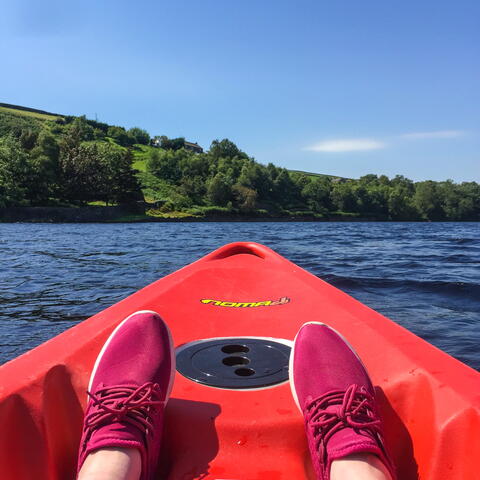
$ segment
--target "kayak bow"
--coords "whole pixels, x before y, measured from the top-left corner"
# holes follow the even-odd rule
[[[102,344],[120,321],[137,310],[155,310],[169,323],[177,349],[177,376],[168,409],[160,478],[218,480],[269,480],[313,478],[302,420],[291,395],[288,383],[288,360],[291,342],[300,326],[307,321],[318,321],[329,324],[343,334],[359,353],[373,380],[386,426],[386,442],[390,447],[401,479],[448,480],[478,478],[477,460],[480,456],[480,374],[349,296],[285,259],[265,246],[253,243],[233,243],[220,248],[197,261],[159,280],[0,368],[0,479],[31,480],[73,479],[89,374]]]

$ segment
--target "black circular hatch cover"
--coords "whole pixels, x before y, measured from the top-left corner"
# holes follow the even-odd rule
[[[227,338],[217,338],[194,341],[179,347],[176,354],[177,370],[184,376],[198,383],[213,387],[228,389],[247,389],[273,386],[288,380],[288,367],[291,344],[289,340],[253,337],[229,337]]]

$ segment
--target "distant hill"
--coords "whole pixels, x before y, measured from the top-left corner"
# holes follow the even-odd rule
[[[22,106],[5,103],[0,103],[0,112],[4,111],[5,112],[24,116],[37,118],[43,120],[54,120],[59,117],[63,118],[65,115],[50,112],[38,109]],[[150,152],[150,148],[143,146],[142,148],[137,150],[134,154],[136,163],[134,167],[139,170],[145,170],[145,162],[146,158]],[[286,169],[293,173],[303,174],[309,177],[327,177],[335,181],[349,180],[348,178],[324,174],[309,172],[298,170]]]
[[[54,120],[58,117],[63,117],[63,115],[58,114],[45,111],[28,107],[21,106],[10,104],[0,102],[0,111],[25,116],[33,117],[45,120]]]
[[[333,175],[324,174],[309,172],[298,170],[294,170],[290,169],[288,170],[292,173],[296,173],[305,175],[308,177],[325,177],[329,178],[333,181],[342,181],[351,180],[351,178],[335,176]]]

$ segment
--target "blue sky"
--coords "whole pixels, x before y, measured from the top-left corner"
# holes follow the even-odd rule
[[[400,2],[343,0],[315,1],[226,0],[112,1],[15,0],[3,5],[0,20],[0,101],[29,106],[65,114],[86,115],[112,124],[143,127],[152,135],[183,136],[207,148],[213,138],[228,138],[259,161],[290,168],[355,178],[367,173],[394,175],[399,173],[415,180],[452,178],[456,181],[480,181],[480,1],[406,0]]]

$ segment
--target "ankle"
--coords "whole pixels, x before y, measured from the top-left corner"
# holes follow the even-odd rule
[[[141,473],[141,458],[139,450],[134,448],[102,448],[89,454],[86,458],[78,474],[78,480],[139,480]]]
[[[330,480],[393,480],[387,468],[380,459],[380,458],[373,454],[367,453],[357,453],[333,461],[330,470]]]

